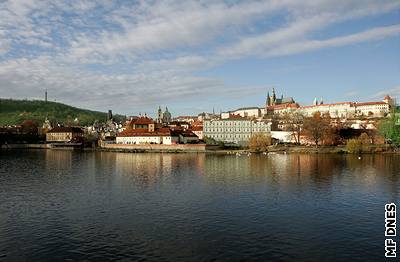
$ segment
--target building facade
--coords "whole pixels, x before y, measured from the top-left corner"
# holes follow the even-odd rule
[[[75,127],[55,127],[46,133],[46,141],[51,143],[58,142],[62,143],[63,142],[70,142],[74,140],[74,139],[78,139],[82,138],[84,133],[81,128]]]
[[[266,122],[260,121],[255,121],[238,116],[229,118],[217,120],[205,120],[204,122],[203,131],[204,137],[210,138],[215,140],[224,142],[228,143],[241,144],[247,144],[251,136],[255,133],[269,133],[271,130],[271,124]]]
[[[343,118],[366,117],[384,117],[389,113],[391,108],[391,104],[385,101],[369,102],[363,102],[359,103],[353,102],[345,102],[329,104],[320,104],[300,107],[299,110],[303,115],[309,117],[313,115],[314,113],[319,112],[322,114],[328,113],[332,118]]]
[[[240,115],[241,117],[254,118],[259,118],[263,116],[264,114],[264,108],[254,107],[243,107],[245,108],[240,108],[232,111],[222,112],[221,115],[221,119],[226,119],[230,117],[232,115]]]
[[[179,136],[174,136],[172,132],[167,128],[162,128],[152,131],[148,129],[144,128],[125,130],[117,135],[116,140],[116,144],[164,144],[169,145],[178,143],[179,139]]]

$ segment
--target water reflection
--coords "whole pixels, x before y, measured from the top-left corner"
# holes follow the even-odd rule
[[[204,154],[139,154],[100,152],[77,152],[58,150],[43,151],[1,151],[0,157],[0,259],[13,260],[80,260],[85,259],[92,260],[105,259],[185,261],[192,260],[207,261],[214,260],[303,260],[310,257],[314,260],[324,259],[334,261],[351,259],[360,260],[376,260],[382,257],[382,221],[384,204],[390,201],[398,203],[400,155],[363,155],[361,159],[350,155],[314,155],[290,154],[240,156]]]

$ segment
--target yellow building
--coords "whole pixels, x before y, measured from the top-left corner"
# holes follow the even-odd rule
[[[49,142],[70,142],[78,138],[80,138],[79,139],[83,137],[83,132],[81,128],[75,127],[55,127],[46,133],[46,141]]]

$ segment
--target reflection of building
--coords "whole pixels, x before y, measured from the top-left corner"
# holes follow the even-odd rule
[[[204,121],[204,137],[215,139],[213,140],[240,144],[244,144],[248,142],[250,138],[253,133],[267,133],[271,131],[271,124],[261,121],[255,121],[235,115],[231,115],[229,119],[212,120],[208,120]]]
[[[55,127],[46,133],[46,141],[49,142],[69,142],[73,140],[73,139],[82,138],[83,136],[83,132],[81,128],[75,127]]]

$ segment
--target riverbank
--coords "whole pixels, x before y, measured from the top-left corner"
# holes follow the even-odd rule
[[[118,152],[135,153],[144,153],[148,152],[157,153],[202,153],[225,154],[234,154],[257,153],[247,149],[238,149],[222,148],[216,145],[194,144],[159,145],[155,144],[130,145],[110,144],[104,144],[100,147],[88,147],[84,148],[71,146],[67,147],[55,146],[51,144],[7,144],[5,145],[1,145],[0,149],[4,150],[17,149],[42,149],[59,150],[64,149],[73,150],[75,149],[89,151]],[[317,147],[313,146],[293,145],[273,145],[268,147],[268,151],[265,153],[280,153],[284,154],[289,153],[312,154],[346,154],[348,153],[345,145],[333,146],[321,146]],[[373,153],[380,154],[393,153],[400,154],[400,149],[392,147],[389,145],[370,145],[365,153]]]

